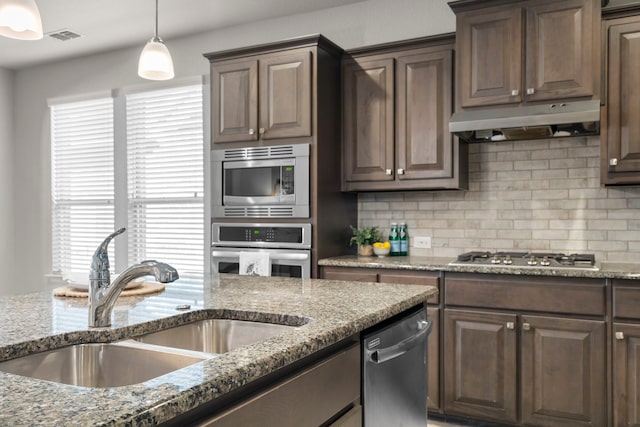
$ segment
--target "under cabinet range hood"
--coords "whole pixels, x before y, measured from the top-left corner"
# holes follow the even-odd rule
[[[489,142],[515,140],[547,139],[557,137],[568,137],[592,135],[600,134],[600,100],[589,100],[587,101],[561,102],[520,107],[505,107],[489,109],[461,111],[453,114],[449,124],[449,130],[465,142]]]

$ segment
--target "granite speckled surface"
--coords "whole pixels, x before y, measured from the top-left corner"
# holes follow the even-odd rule
[[[208,279],[204,281],[179,281],[168,285],[164,292],[146,297],[120,297],[114,310],[112,327],[88,330],[87,325],[87,301],[82,299],[53,297],[50,292],[45,292],[0,298],[0,360],[77,343],[92,342],[109,342],[134,337],[150,331],[182,324],[195,320],[214,317],[263,321],[300,326],[262,342],[238,348],[215,358],[209,359],[140,384],[110,388],[86,388],[39,380],[0,372],[0,425],[23,426],[90,426],[149,426],[163,422],[346,338],[422,302],[438,291],[431,286],[397,285],[320,280],[272,278],[222,275],[222,279]],[[177,305],[190,304],[189,311],[177,311]]]
[[[597,264],[598,270],[539,268],[535,267],[505,266],[501,267],[476,265],[449,265],[455,260],[450,258],[404,256],[398,257],[361,257],[353,255],[320,259],[318,264],[324,266],[370,268],[381,268],[402,270],[480,273],[543,276],[615,279],[640,279],[640,264],[607,262]]]

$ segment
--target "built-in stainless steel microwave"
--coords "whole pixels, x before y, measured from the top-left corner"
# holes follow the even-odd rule
[[[211,160],[212,192],[212,214],[214,218],[247,217],[286,217],[309,218],[309,144],[293,144],[276,146],[239,148],[212,150]]]

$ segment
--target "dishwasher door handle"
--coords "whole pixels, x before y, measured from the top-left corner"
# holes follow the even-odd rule
[[[419,330],[414,335],[407,338],[390,347],[376,350],[369,353],[369,358],[372,363],[380,364],[396,358],[408,352],[418,344],[424,336],[430,333],[433,324],[431,320],[426,321],[419,321]]]

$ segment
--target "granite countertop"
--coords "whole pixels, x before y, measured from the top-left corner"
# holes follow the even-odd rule
[[[287,365],[312,354],[418,304],[438,292],[432,286],[398,285],[308,279],[291,279],[221,275],[222,279],[182,280],[169,284],[164,292],[146,297],[120,297],[115,308],[112,327],[87,329],[87,300],[83,298],[58,298],[47,292],[43,292],[0,298],[0,361],[26,354],[83,342],[110,342],[135,336],[154,330],[204,318],[220,317],[298,325],[308,323],[259,343],[238,348],[215,358],[205,360],[166,375],[135,385],[110,388],[86,388],[39,380],[0,372],[0,425],[22,426],[105,425],[113,426],[136,425],[154,425],[168,420]],[[188,311],[177,311],[177,305],[190,304]]]
[[[398,257],[362,257],[354,255],[347,255],[319,260],[318,264],[322,266],[369,268],[381,268],[403,270],[481,273],[565,277],[588,278],[627,279],[640,279],[640,263],[625,263],[605,262],[597,264],[598,270],[540,268],[532,267],[506,266],[502,267],[477,265],[450,265],[454,258],[436,257],[402,256]]]

